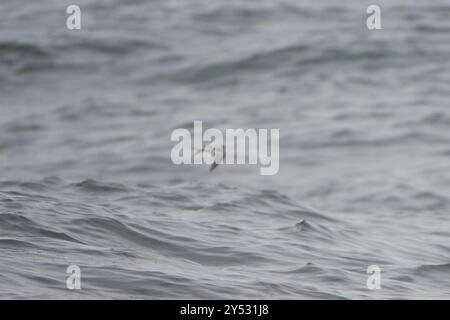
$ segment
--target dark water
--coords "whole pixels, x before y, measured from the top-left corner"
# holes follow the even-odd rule
[[[82,11],[82,30],[67,31],[65,9],[72,1],[1,1],[0,9],[0,298],[273,298],[278,299],[379,298],[450,299],[450,2],[380,1],[383,30],[369,31],[365,28],[366,8],[372,2],[354,1],[206,1],[76,1]],[[209,174],[207,166],[174,166],[170,160],[170,132],[179,127],[191,128],[194,120],[202,120],[212,128],[280,128],[280,172],[274,176],[260,176],[256,166],[221,166]],[[81,267],[81,290],[66,289],[66,269],[70,264]],[[368,290],[366,269],[372,264],[381,267],[381,290]]]

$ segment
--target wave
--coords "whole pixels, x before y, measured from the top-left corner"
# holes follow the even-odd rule
[[[138,269],[140,260],[154,259],[161,260],[158,270],[163,270],[175,262],[181,270],[192,264],[211,269],[213,273],[224,268],[254,267],[263,269],[281,263],[285,259],[295,259],[294,250],[308,250],[304,245],[295,244],[298,240],[323,241],[327,238],[340,237],[338,232],[333,237],[334,229],[325,225],[330,224],[339,229],[341,222],[324,214],[302,206],[288,196],[274,190],[248,191],[224,184],[207,184],[195,182],[161,187],[149,185],[128,185],[90,179],[78,182],[68,182],[56,177],[52,177],[38,181],[0,181],[0,249],[27,252],[58,252],[73,257],[77,256],[80,263],[94,266],[93,260],[104,265],[106,261],[120,259],[130,261],[115,268],[132,277],[139,277],[137,269],[126,271],[131,265]],[[272,290],[294,294],[293,288],[278,286]],[[105,277],[113,270],[105,266]],[[210,296],[215,291],[207,285]],[[36,259],[37,265],[48,262]],[[221,294],[226,295],[226,283]],[[252,286],[264,286],[261,282]],[[9,203],[19,204],[12,207]],[[12,272],[6,268],[5,273]]]
[[[327,48],[316,48],[312,45],[298,43],[279,48],[272,49],[227,61],[221,61],[189,66],[169,75],[164,75],[168,79],[176,81],[197,83],[232,76],[246,74],[255,74],[281,68],[292,72],[292,68],[305,71],[304,67],[312,67],[318,65],[322,66],[328,64],[354,63],[358,61],[366,61],[383,60],[401,54],[394,51],[387,50],[382,46],[377,46],[372,49],[360,51],[359,49],[352,50],[350,46],[346,48],[339,48],[335,47]]]

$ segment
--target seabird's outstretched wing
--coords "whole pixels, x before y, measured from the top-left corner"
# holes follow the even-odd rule
[[[213,171],[219,164],[215,162],[214,161],[210,167],[209,172]]]

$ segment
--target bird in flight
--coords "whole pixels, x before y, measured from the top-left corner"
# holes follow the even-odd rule
[[[210,167],[209,172],[213,171],[218,165],[223,163],[225,159],[225,152],[223,146],[224,145],[215,144],[214,142],[204,146],[202,150],[198,150],[197,153],[207,153],[214,159]]]

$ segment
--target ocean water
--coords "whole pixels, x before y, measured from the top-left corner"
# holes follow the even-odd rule
[[[152,1],[76,0],[82,11],[82,30],[66,30],[66,7],[75,1],[1,1],[0,5],[0,299],[204,299],[450,299],[450,3],[446,0],[424,2],[392,0],[376,2],[381,8],[382,30],[369,31],[366,27],[368,1],[332,1],[156,0]],[[193,120],[201,120],[210,128],[280,128],[280,171],[275,176],[261,176],[257,165],[221,166],[209,173],[207,165],[174,165],[170,159],[172,130],[193,127]],[[81,290],[69,290],[66,286],[68,265],[80,266]],[[368,290],[368,266],[380,267],[380,289]]]

